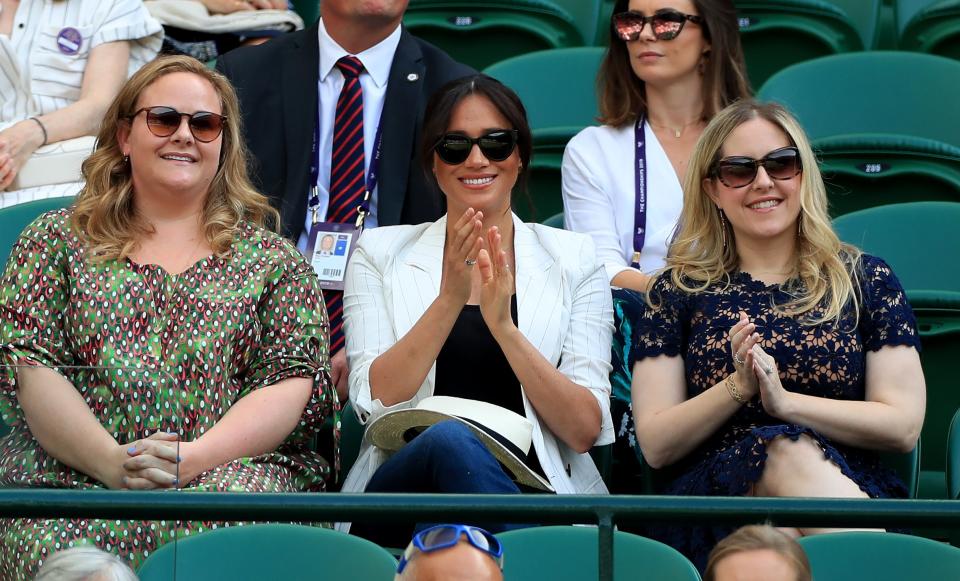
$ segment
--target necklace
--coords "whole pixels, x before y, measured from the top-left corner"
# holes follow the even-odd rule
[[[699,118],[695,120],[684,124],[678,128],[666,125],[662,125],[654,122],[648,119],[648,122],[654,127],[660,129],[669,131],[673,133],[674,137],[679,139],[685,129],[692,126],[701,124],[703,120]]]

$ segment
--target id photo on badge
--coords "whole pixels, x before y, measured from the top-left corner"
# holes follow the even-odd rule
[[[342,289],[343,282],[353,236],[353,232],[318,231],[314,243],[311,263],[321,283],[321,287]]]

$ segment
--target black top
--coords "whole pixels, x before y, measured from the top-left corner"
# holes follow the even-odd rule
[[[510,366],[502,350],[483,319],[479,305],[465,305],[458,317],[437,358],[434,395],[450,396],[483,401],[508,409],[525,417],[520,383]],[[516,294],[511,300],[511,315],[515,325],[517,321],[517,307]]]
[[[450,396],[482,401],[500,406],[525,417],[520,383],[502,350],[484,321],[479,305],[465,305],[437,357],[434,395]],[[544,475],[532,445],[526,463],[529,468]],[[516,294],[511,297],[511,318],[516,325],[518,319]]]

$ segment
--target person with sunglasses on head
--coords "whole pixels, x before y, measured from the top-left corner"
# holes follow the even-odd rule
[[[684,204],[678,231],[669,248],[666,267],[656,276],[645,300],[625,290],[625,316],[632,324],[628,359],[633,371],[632,395],[637,437],[645,461],[656,470],[660,494],[718,496],[905,497],[908,489],[894,472],[880,463],[879,452],[909,452],[916,446],[924,417],[925,391],[915,319],[896,276],[885,262],[840,241],[831,226],[825,187],[812,148],[796,120],[780,106],[745,100],[731,105],[712,120],[697,143],[684,184]],[[701,570],[713,544],[731,531],[723,527],[662,527],[652,533],[686,553]],[[800,527],[791,534],[806,535],[825,531],[815,527]]]
[[[600,69],[598,81],[601,126],[585,128],[567,144],[562,165],[562,190],[566,228],[591,235],[612,286],[645,291],[651,273],[663,265],[667,246],[682,207],[681,183],[695,143],[707,122],[722,108],[738,99],[750,96],[735,10],[732,0],[617,0],[612,14],[610,43]]]
[[[125,80],[139,68],[157,56],[163,37],[163,28],[149,13],[140,0],[79,0],[36,2],[16,0],[0,0],[0,163],[0,208],[40,199],[75,195],[80,189],[78,160],[90,152],[92,139],[80,139],[96,134],[104,112]]]
[[[502,545],[494,535],[479,527],[450,524],[441,524],[423,530],[417,533],[404,551],[398,564],[395,581],[503,581],[502,569],[504,557]]]
[[[190,57],[160,57],[140,70],[124,85],[105,115],[95,151],[82,165],[86,184],[72,207],[40,215],[18,238],[0,283],[0,410],[12,429],[0,447],[0,484],[10,487],[261,492],[323,491],[333,468],[310,445],[337,401],[329,376],[328,325],[319,284],[313,270],[292,244],[270,230],[279,217],[249,182],[235,94],[226,79]],[[0,578],[26,579],[52,549],[87,543],[113,548],[132,566],[185,530],[200,531],[211,523],[184,523],[168,528],[157,523],[41,518],[0,521]]]
[[[428,105],[421,147],[424,171],[436,181],[447,200],[448,213],[436,222],[414,226],[396,226],[365,231],[348,270],[345,294],[345,324],[350,372],[350,399],[361,423],[369,424],[391,410],[413,407],[426,396],[443,395],[485,401],[513,411],[533,424],[531,466],[558,493],[607,493],[588,450],[614,440],[609,410],[609,366],[612,311],[609,287],[588,236],[520,221],[510,210],[514,188],[524,188],[524,169],[531,161],[531,133],[522,103],[514,92],[485,74],[455,80],[436,93]],[[341,490],[345,491],[402,492],[517,493],[522,491],[478,438],[460,422],[449,420],[433,425],[392,455],[366,441]],[[355,532],[389,547],[409,539],[411,527],[393,530],[382,524],[354,528]]]

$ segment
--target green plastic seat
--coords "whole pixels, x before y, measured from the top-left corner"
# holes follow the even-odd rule
[[[960,408],[954,415],[950,424],[948,435],[947,469],[946,473],[947,481],[948,499],[956,499],[960,498]]]
[[[531,166],[527,168],[530,203],[526,203],[520,195],[515,198],[515,212],[526,221],[539,221],[563,211],[561,188],[561,167],[564,148],[569,139],[585,127],[596,124],[599,114],[596,91],[596,78],[605,49],[598,47],[579,47],[536,52],[512,58],[488,67],[484,72],[502,82],[517,92],[525,105],[533,135],[534,153]]]
[[[343,407],[340,414],[341,422],[340,450],[341,458],[341,480],[346,477],[359,455],[365,428],[359,421],[356,414],[352,408],[352,404],[348,402]]]
[[[292,0],[293,8],[302,19],[305,26],[309,28],[319,17],[321,1],[315,0]]]
[[[603,25],[602,17],[609,21],[609,15],[603,15],[605,0],[552,0],[552,2],[567,11],[577,25],[583,39],[584,45],[590,46],[597,44],[597,36]]]
[[[560,229],[564,229],[564,216],[562,212],[561,212],[548,218],[542,222],[544,225]]]
[[[789,65],[829,55],[864,50],[861,33],[846,12],[834,4],[823,0],[735,0],[748,73],[753,87],[759,87],[773,74]]]
[[[894,533],[874,532],[838,532],[802,537],[798,540],[809,558],[814,580],[820,581],[848,581],[852,579],[869,579],[873,581],[916,581],[954,579],[960,578],[960,550],[945,543],[919,537]]]
[[[859,33],[864,47],[868,49],[876,49],[880,43],[880,29],[883,6],[883,0],[829,0],[829,2],[844,11]]]
[[[832,56],[791,66],[770,78],[759,91],[759,98],[784,103],[798,118],[819,154],[834,216],[874,205],[924,200],[960,201],[960,111],[944,95],[960,94],[960,62],[921,53],[873,51]]]
[[[551,0],[411,0],[404,16],[404,24],[411,33],[443,49],[452,57],[479,70],[504,59],[530,52],[564,47],[583,46],[585,41],[577,22],[567,10]]]
[[[948,426],[955,410],[960,408],[960,391],[957,386],[954,362],[960,350],[960,270],[943,266],[941,249],[960,248],[960,203],[936,202],[916,202],[875,207],[840,216],[834,220],[834,227],[841,239],[885,260],[890,264],[905,289],[917,320],[922,349],[921,356],[927,387],[927,408],[922,435],[924,443],[921,459],[921,472],[918,496],[928,498],[942,498],[946,496],[944,474]]]
[[[354,579],[390,581],[394,575],[397,561],[388,552],[370,541],[328,529],[284,524],[257,524],[216,529],[168,543],[147,558],[137,573],[141,581],[168,581],[175,578],[179,581],[261,581],[265,579],[292,581]]]
[[[41,214],[68,206],[73,203],[74,196],[59,197],[43,199],[10,206],[0,209],[0,255],[5,263],[20,233]]]
[[[960,0],[898,0],[898,23],[900,27],[899,47],[903,50],[924,52],[960,60]]]
[[[543,526],[516,530],[498,534],[504,550],[504,581],[580,581],[598,578],[598,529],[593,527],[557,526]],[[695,567],[675,549],[656,541],[617,530],[614,534],[614,579],[642,579],[646,581],[698,581],[700,577]]]

